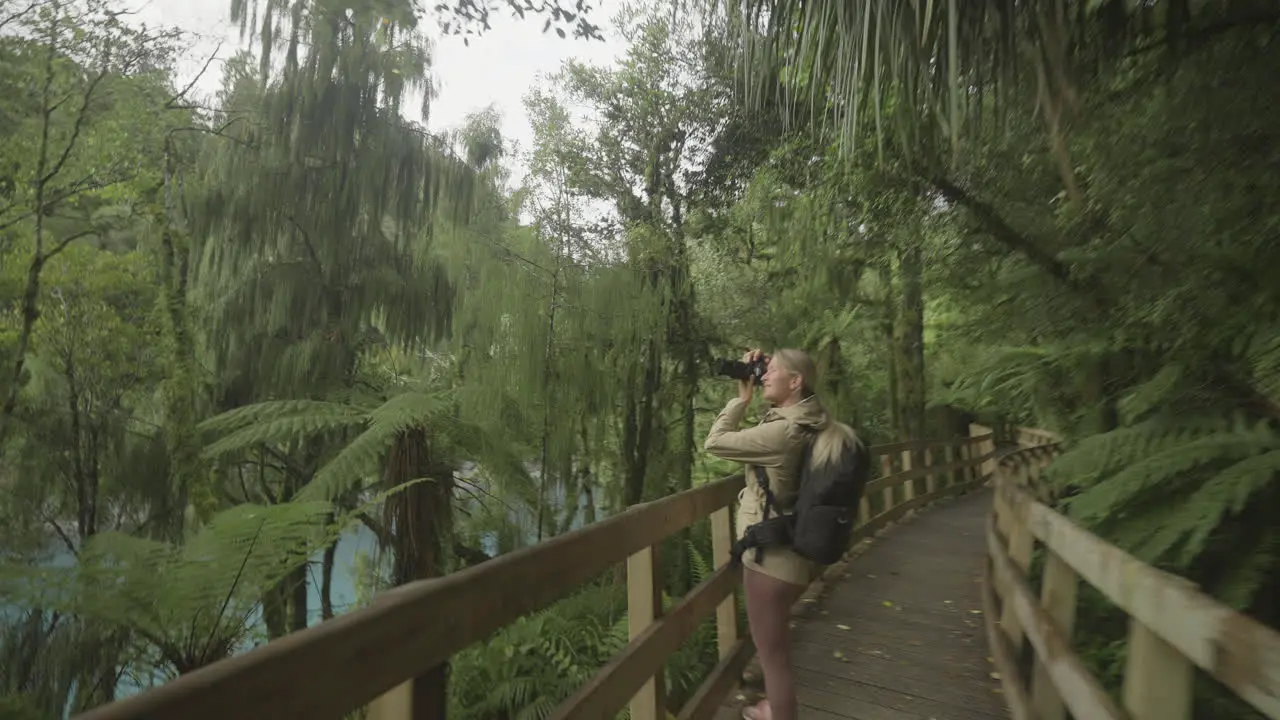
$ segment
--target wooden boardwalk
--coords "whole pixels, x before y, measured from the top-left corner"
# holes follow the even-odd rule
[[[981,581],[985,548],[984,521],[992,503],[989,489],[948,501],[882,533],[814,601],[818,607],[795,621],[793,662],[796,670],[802,720],[990,720],[1009,717],[988,652],[981,607]],[[741,706],[756,696],[740,690],[733,693],[715,720],[740,719]]]

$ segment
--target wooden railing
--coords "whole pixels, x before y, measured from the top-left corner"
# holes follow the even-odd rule
[[[1058,437],[1043,431],[1019,432],[1019,450],[1000,458],[995,476],[994,508],[987,529],[989,554],[984,599],[988,641],[1014,719],[1062,720],[1067,711],[1080,720],[1186,720],[1191,717],[1194,668],[1202,669],[1270,719],[1280,718],[1280,634],[1212,599],[1187,580],[1154,568],[1087,532],[1045,504],[1035,482],[1058,451]],[[1071,646],[1080,580],[1084,580],[1130,616],[1126,658],[1119,704],[1092,675]],[[1045,550],[1038,594],[1029,581],[1029,568],[1037,542]],[[1017,662],[1026,642],[1031,644],[1032,663],[1028,677],[1022,673]]]
[[[625,561],[630,643],[550,715],[556,720],[609,718],[629,703],[632,720],[655,720],[668,717],[662,680],[663,665],[704,619],[715,612],[719,662],[679,712],[679,720],[711,719],[754,652],[749,637],[740,637],[734,593],[742,573],[728,561],[734,535],[730,510],[744,479],[739,475],[632,508],[614,517],[440,578],[412,583],[380,594],[370,605],[177,678],[167,684],[84,713],[80,720],[227,720],[232,718],[335,719],[367,706],[371,720],[426,720],[427,713],[414,707],[414,680],[520,617],[546,607],[592,579]],[[869,483],[860,508],[859,539],[927,503],[984,483],[995,465],[994,437],[978,426],[976,436],[939,442],[917,441],[872,447],[882,475]],[[658,545],[663,540],[710,515],[715,571],[663,615]]]

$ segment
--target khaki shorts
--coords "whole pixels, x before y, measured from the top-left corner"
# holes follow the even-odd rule
[[[807,586],[810,582],[813,570],[813,564],[786,547],[771,547],[765,549],[760,563],[756,561],[756,549],[745,551],[742,558],[743,566],[792,585]],[[752,492],[750,488],[744,488],[738,495],[739,503],[735,524],[737,538],[741,539],[747,527],[761,521],[763,517],[763,504],[758,493]]]

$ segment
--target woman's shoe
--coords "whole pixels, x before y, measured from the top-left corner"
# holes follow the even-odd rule
[[[755,704],[743,708],[742,715],[743,720],[771,720],[772,716],[767,699],[762,699]]]

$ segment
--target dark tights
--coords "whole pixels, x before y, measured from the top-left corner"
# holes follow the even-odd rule
[[[803,591],[803,586],[790,584],[749,568],[744,568],[744,581],[746,605],[750,632],[760,661],[770,714],[763,716],[775,720],[796,720],[798,709],[791,659],[790,607]]]

